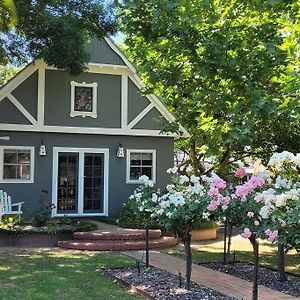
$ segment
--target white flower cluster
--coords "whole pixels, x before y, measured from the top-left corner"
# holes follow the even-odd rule
[[[300,198],[300,189],[291,189],[282,193],[276,195],[276,191],[272,189],[268,189],[270,190],[264,191],[261,193],[257,193],[255,197],[256,202],[264,204],[261,208],[259,213],[260,215],[263,219],[267,219],[276,208],[286,207],[288,205],[288,201],[291,200],[296,200]]]
[[[271,157],[268,163],[268,165],[273,167],[277,170],[281,170],[284,163],[288,163],[293,164],[296,166],[300,166],[300,153],[299,153],[295,155],[293,153],[286,151],[284,151],[280,153],[274,153]]]
[[[139,181],[140,181],[146,186],[153,187],[154,185],[153,181],[149,179],[149,177],[145,175],[143,175],[139,177]]]

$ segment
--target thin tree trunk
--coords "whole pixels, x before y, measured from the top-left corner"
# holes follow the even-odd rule
[[[226,169],[230,161],[230,151],[228,148],[224,153],[222,158],[220,162],[218,167],[219,175],[223,178],[225,178],[226,172],[227,174]]]
[[[253,247],[254,261],[254,268],[253,285],[252,296],[252,300],[258,300],[258,284],[259,266],[259,246],[258,241],[257,241],[255,236],[253,234],[249,239]]]
[[[232,232],[233,227],[231,223],[229,223],[228,241],[227,248],[226,262],[227,264],[230,263],[231,246]]]
[[[279,274],[278,280],[283,282],[287,280],[287,277],[285,271],[285,248],[283,243],[278,243],[277,256],[278,272],[278,276]]]
[[[199,166],[197,158],[196,147],[196,143],[194,139],[192,139],[191,147],[190,152],[191,162],[193,170],[193,172],[195,175],[199,175]]]
[[[191,282],[192,263],[192,259],[191,244],[191,234],[189,233],[187,233],[183,239],[183,241],[185,249],[186,267],[186,277],[185,286],[187,290],[190,290]]]
[[[226,251],[227,247],[226,242],[227,244],[227,230],[228,224],[227,220],[225,220],[224,227],[224,243],[223,258],[223,263],[225,264],[227,263],[226,258],[227,260],[227,255]]]

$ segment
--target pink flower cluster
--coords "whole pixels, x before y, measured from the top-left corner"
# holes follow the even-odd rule
[[[278,231],[276,230],[272,231],[271,229],[267,229],[266,231],[265,229],[265,233],[267,237],[268,242],[269,241],[272,242],[276,239],[278,235]]]
[[[252,234],[251,230],[249,228],[245,228],[244,230],[240,235],[244,238],[250,238]]]
[[[234,176],[241,179],[246,175],[246,169],[243,167],[241,167],[235,171]]]
[[[262,186],[265,184],[265,180],[264,179],[257,176],[252,176],[249,180],[242,185],[240,185],[236,186],[236,190],[235,192],[236,196],[245,198],[248,194],[252,192],[257,188]]]
[[[208,206],[208,211],[215,211],[220,205],[222,206],[222,210],[225,211],[227,209],[230,202],[230,197],[228,196],[222,196],[220,193],[218,196],[217,194],[217,199],[215,200],[210,201],[209,205]]]
[[[225,181],[220,178],[214,178],[210,186],[210,190],[208,191],[208,195],[213,196],[221,196],[219,189],[223,189],[226,188],[227,185]]]

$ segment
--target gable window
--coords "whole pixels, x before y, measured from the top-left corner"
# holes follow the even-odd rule
[[[33,183],[34,156],[34,147],[12,146],[0,146],[0,182],[7,183]]]
[[[70,117],[80,116],[84,117],[88,116],[93,118],[97,118],[97,91],[98,83],[78,83],[74,81],[71,81],[71,106]]]
[[[138,183],[142,182],[138,179],[143,175],[149,176],[147,177],[154,182],[156,181],[156,150],[143,150],[127,149],[127,170],[126,183]]]

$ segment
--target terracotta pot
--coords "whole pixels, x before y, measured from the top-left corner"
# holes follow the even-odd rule
[[[191,239],[193,241],[199,241],[215,239],[217,238],[217,228],[211,228],[209,229],[204,229],[192,230],[191,232],[192,236]]]

